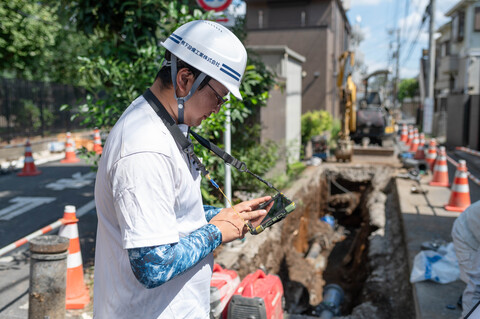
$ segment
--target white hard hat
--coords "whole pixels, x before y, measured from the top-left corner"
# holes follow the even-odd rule
[[[238,38],[229,30],[223,26],[215,22],[203,20],[195,20],[187,23],[181,26],[176,30],[161,44],[174,55],[183,61],[221,83],[236,97],[241,100],[241,95],[239,89],[242,78],[245,70],[247,59],[247,54],[245,48]]]

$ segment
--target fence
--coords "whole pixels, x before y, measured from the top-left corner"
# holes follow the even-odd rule
[[[60,111],[60,107],[64,104],[67,104],[75,106],[81,104],[85,96],[85,89],[62,84],[32,81],[28,81],[19,79],[6,79],[2,78],[0,81],[0,142],[5,141],[9,142],[16,137],[32,136],[69,131],[79,128],[80,119],[71,122],[71,115],[69,111]]]

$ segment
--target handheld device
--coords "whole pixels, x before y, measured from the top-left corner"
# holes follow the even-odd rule
[[[282,220],[283,219],[296,208],[295,203],[289,199],[281,193],[278,193],[268,201],[263,203],[259,205],[258,209],[263,209],[269,206],[273,201],[273,206],[272,206],[265,217],[260,224],[254,228],[248,221],[248,226],[250,234],[256,235],[262,232],[267,228]]]

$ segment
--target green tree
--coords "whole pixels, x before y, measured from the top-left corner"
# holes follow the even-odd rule
[[[331,114],[327,111],[320,110],[322,111],[311,111],[307,112],[301,116],[301,129],[302,143],[304,144],[308,142],[313,136],[321,134],[326,131],[331,131],[333,127],[333,118]]]
[[[417,79],[415,78],[412,78],[408,79],[403,79],[400,83],[398,93],[398,100],[401,102],[407,97],[413,98],[414,96],[418,95],[419,89],[419,84]]]
[[[90,41],[81,34],[74,32],[66,15],[62,15],[63,7],[55,0],[40,2],[24,0],[16,0],[14,1],[0,1],[0,74],[5,77],[16,78],[23,78],[29,80],[51,81],[69,84],[79,84],[77,55],[85,53]]]

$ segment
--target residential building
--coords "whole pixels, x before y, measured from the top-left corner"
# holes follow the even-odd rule
[[[441,35],[436,41],[437,46],[436,81],[435,79],[436,115],[446,111],[448,124],[446,128],[447,146],[466,146],[476,149],[480,149],[480,132],[479,128],[480,118],[480,1],[470,0],[460,0],[445,14],[451,20],[437,30]]]
[[[294,1],[280,0],[247,0],[246,23],[247,35],[247,45],[252,46],[267,46],[276,45],[284,46],[306,58],[303,67],[301,86],[302,113],[315,110],[327,110],[336,118],[341,118],[338,94],[336,86],[336,77],[338,70],[338,59],[341,53],[348,49],[349,36],[351,28],[343,6],[348,7],[350,1],[330,0],[298,0]]]

